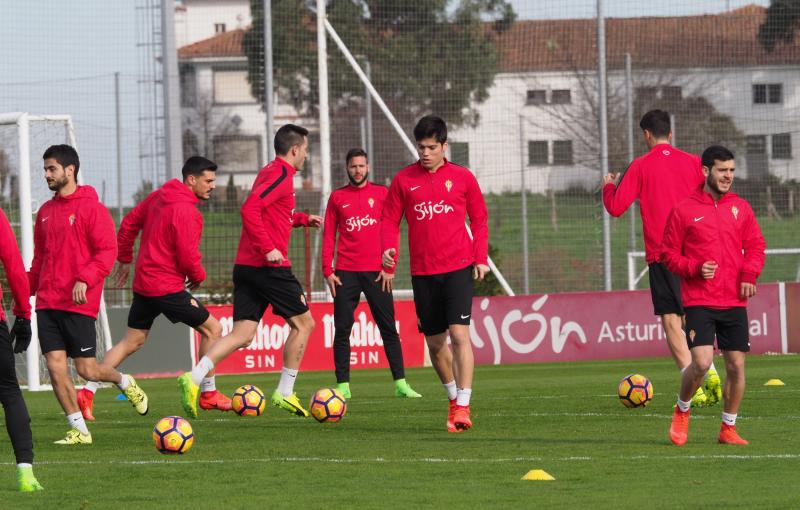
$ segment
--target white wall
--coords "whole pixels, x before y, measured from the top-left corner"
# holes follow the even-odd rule
[[[176,8],[175,18],[176,30],[176,46],[180,47],[215,36],[215,24],[223,22],[226,26],[226,31],[231,31],[240,28],[245,28],[251,25],[252,21],[250,11],[249,0],[181,0],[182,7]]]

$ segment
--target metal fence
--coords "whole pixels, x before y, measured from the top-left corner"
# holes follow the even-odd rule
[[[628,288],[628,252],[642,251],[641,226],[635,207],[619,219],[604,220],[599,190],[604,166],[599,94],[598,7],[604,12],[608,170],[623,172],[630,160],[646,151],[637,120],[647,109],[661,108],[673,113],[675,146],[696,153],[714,142],[729,145],[738,156],[735,189],[752,203],[770,248],[798,248],[800,166],[794,157],[799,125],[800,52],[789,11],[770,10],[768,2],[678,0],[654,6],[632,0],[600,1],[353,0],[327,3],[327,20],[406,134],[422,114],[437,113],[450,124],[449,158],[476,173],[489,209],[491,255],[516,294]],[[99,1],[84,2],[77,46],[68,48],[76,74],[60,73],[60,62],[33,73],[29,67],[48,47],[22,31],[0,47],[0,54],[12,67],[0,89],[0,110],[72,114],[87,182],[97,187],[110,209],[126,209],[170,175],[168,152],[178,150],[179,158],[200,152],[219,163],[218,187],[212,200],[203,206],[205,225],[202,250],[209,278],[204,288],[218,302],[229,298],[232,268],[241,227],[238,210],[256,174],[270,157],[270,131],[289,121],[311,129],[311,157],[295,179],[297,209],[320,214],[329,188],[345,184],[344,154],[353,146],[369,151],[372,181],[387,185],[396,171],[413,161],[406,145],[332,37],[327,34],[327,94],[320,92],[316,2],[296,0],[182,0],[165,16],[158,0],[133,0],[111,7]],[[289,251],[298,277],[316,292],[325,291],[319,265],[320,235],[297,230]],[[762,281],[795,280],[800,255],[769,255]],[[265,95],[265,17],[270,21],[274,91]],[[321,140],[320,95],[327,95],[331,134]],[[22,2],[10,9],[14,20],[36,19],[37,14]],[[162,43],[174,31],[175,75],[163,66],[172,47]],[[8,185],[18,169],[0,159],[0,182]],[[399,287],[410,287],[406,260],[400,260]],[[14,193],[3,187],[4,210],[13,210]],[[330,143],[330,174],[326,176],[322,141]],[[164,81],[178,91],[179,109],[170,100]],[[268,96],[274,123],[269,131],[264,96]],[[180,140],[171,140],[169,122],[179,125]],[[122,304],[126,293],[111,291],[108,298]],[[497,283],[489,283],[480,292],[500,292]],[[123,24],[118,16],[137,22]]]

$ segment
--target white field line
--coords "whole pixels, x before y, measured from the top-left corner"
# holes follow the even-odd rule
[[[587,462],[617,460],[623,461],[632,460],[688,460],[692,461],[715,460],[800,460],[800,454],[712,454],[708,455],[641,455],[606,457],[586,456],[555,457],[551,458],[533,456],[500,458],[443,458],[439,457],[390,459],[381,457],[371,458],[282,457],[215,459],[185,459],[174,457],[162,459],[122,460],[77,460],[55,461],[37,461],[36,465],[158,465],[181,464],[236,464],[259,463],[319,463],[342,464],[492,464],[535,462]],[[15,465],[11,462],[0,462],[4,466]]]

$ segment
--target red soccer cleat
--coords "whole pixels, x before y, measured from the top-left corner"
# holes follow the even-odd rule
[[[670,438],[673,443],[678,446],[682,446],[686,443],[688,436],[688,430],[690,411],[683,412],[676,406],[674,410],[672,421],[669,432]]]
[[[205,410],[212,410],[214,409],[222,411],[227,411],[231,410],[231,399],[217,391],[218,390],[213,390],[215,391],[201,392],[199,402],[200,407]]]
[[[95,418],[92,413],[93,409],[93,399],[94,393],[84,388],[77,392],[77,402],[83,417],[87,421],[95,421]]]
[[[740,437],[736,431],[736,427],[722,423],[721,426],[718,440],[720,444],[745,445],[749,444],[749,442]]]
[[[471,428],[472,424],[470,417],[470,409],[469,405],[465,406],[456,406],[454,414],[454,425],[458,432],[462,432],[467,430]]]
[[[456,399],[451,399],[453,400],[449,400],[449,407],[448,416],[446,424],[448,432],[457,432],[454,422],[454,414],[457,406],[456,403]]]

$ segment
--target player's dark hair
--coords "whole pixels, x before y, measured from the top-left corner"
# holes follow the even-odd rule
[[[429,138],[434,138],[439,143],[443,143],[447,141],[447,126],[443,119],[434,115],[428,115],[421,118],[416,125],[413,131],[414,136],[416,141],[420,141]]]
[[[309,131],[303,127],[292,124],[286,124],[279,128],[275,135],[274,142],[274,148],[277,155],[282,156],[287,155],[293,146],[303,144],[303,139],[308,136]]]
[[[216,172],[218,167],[215,163],[201,156],[193,156],[188,158],[184,164],[181,171],[184,181],[189,175],[193,175],[200,178],[205,170]]]
[[[641,119],[639,124],[641,129],[644,130],[650,131],[654,138],[659,139],[668,137],[671,130],[670,116],[668,112],[658,109],[647,111]]]
[[[368,155],[363,149],[359,148],[354,148],[349,150],[346,156],[346,166],[348,166],[353,158],[358,157],[363,157],[368,160]]]
[[[58,163],[60,165],[65,168],[70,165],[74,166],[74,176],[77,183],[77,180],[80,164],[78,153],[72,146],[65,144],[60,144],[58,145],[53,145],[47,148],[42,157],[43,160],[50,159],[55,159]]]
[[[714,145],[705,149],[701,157],[702,166],[706,167],[709,169],[713,168],[714,162],[717,161],[729,161],[734,159],[734,155],[732,151],[721,145]]]

